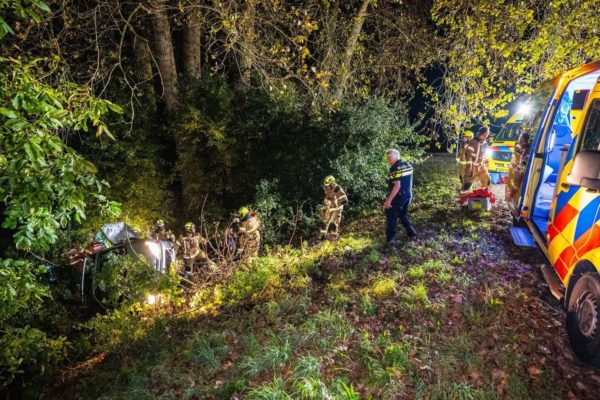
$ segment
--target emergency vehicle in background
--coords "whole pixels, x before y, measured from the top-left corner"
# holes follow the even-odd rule
[[[488,161],[488,169],[491,179],[491,183],[495,184],[506,183],[510,164],[512,156],[512,152],[520,133],[520,127],[523,120],[523,115],[518,112],[512,115],[497,135],[495,135],[486,151],[486,157]]]
[[[576,355],[583,361],[600,366],[600,107],[600,60],[571,70],[541,85],[529,98],[525,105],[529,110],[523,114],[519,137],[513,151],[506,189],[506,199],[513,214],[515,224],[524,226],[510,228],[513,239],[518,245],[534,247],[537,242],[554,268],[541,267],[541,271],[554,296],[563,301],[567,311],[567,330],[570,343]]]

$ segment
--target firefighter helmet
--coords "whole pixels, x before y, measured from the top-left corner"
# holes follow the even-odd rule
[[[325,186],[326,185],[335,184],[336,182],[335,178],[331,175],[330,175],[326,177],[325,178],[323,182]]]
[[[185,230],[187,231],[191,231],[195,228],[195,224],[191,222],[187,222],[185,225]]]
[[[248,214],[249,213],[249,209],[246,207],[241,207],[238,211],[239,214],[241,218],[245,218]]]

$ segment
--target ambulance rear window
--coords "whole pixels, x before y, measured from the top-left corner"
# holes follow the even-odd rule
[[[596,99],[590,106],[588,114],[585,123],[583,144],[581,150],[600,150],[600,100]]]

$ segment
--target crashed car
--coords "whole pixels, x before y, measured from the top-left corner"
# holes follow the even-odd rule
[[[92,280],[93,272],[101,269],[108,254],[115,254],[128,255],[144,261],[151,265],[155,270],[161,273],[167,273],[176,259],[176,253],[174,244],[168,241],[162,241],[150,239],[142,239],[137,232],[123,222],[119,222],[102,226],[101,231],[96,234],[93,241],[86,249],[73,252],[70,256],[72,266],[81,273],[79,285],[82,298],[91,291],[93,284]]]

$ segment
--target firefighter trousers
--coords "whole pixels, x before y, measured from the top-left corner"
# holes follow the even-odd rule
[[[482,187],[489,187],[491,178],[488,171],[486,167],[482,165],[479,166],[474,166],[472,172],[470,170],[466,170],[461,180],[462,183],[461,192],[466,192],[470,190],[474,182],[479,182]]]

